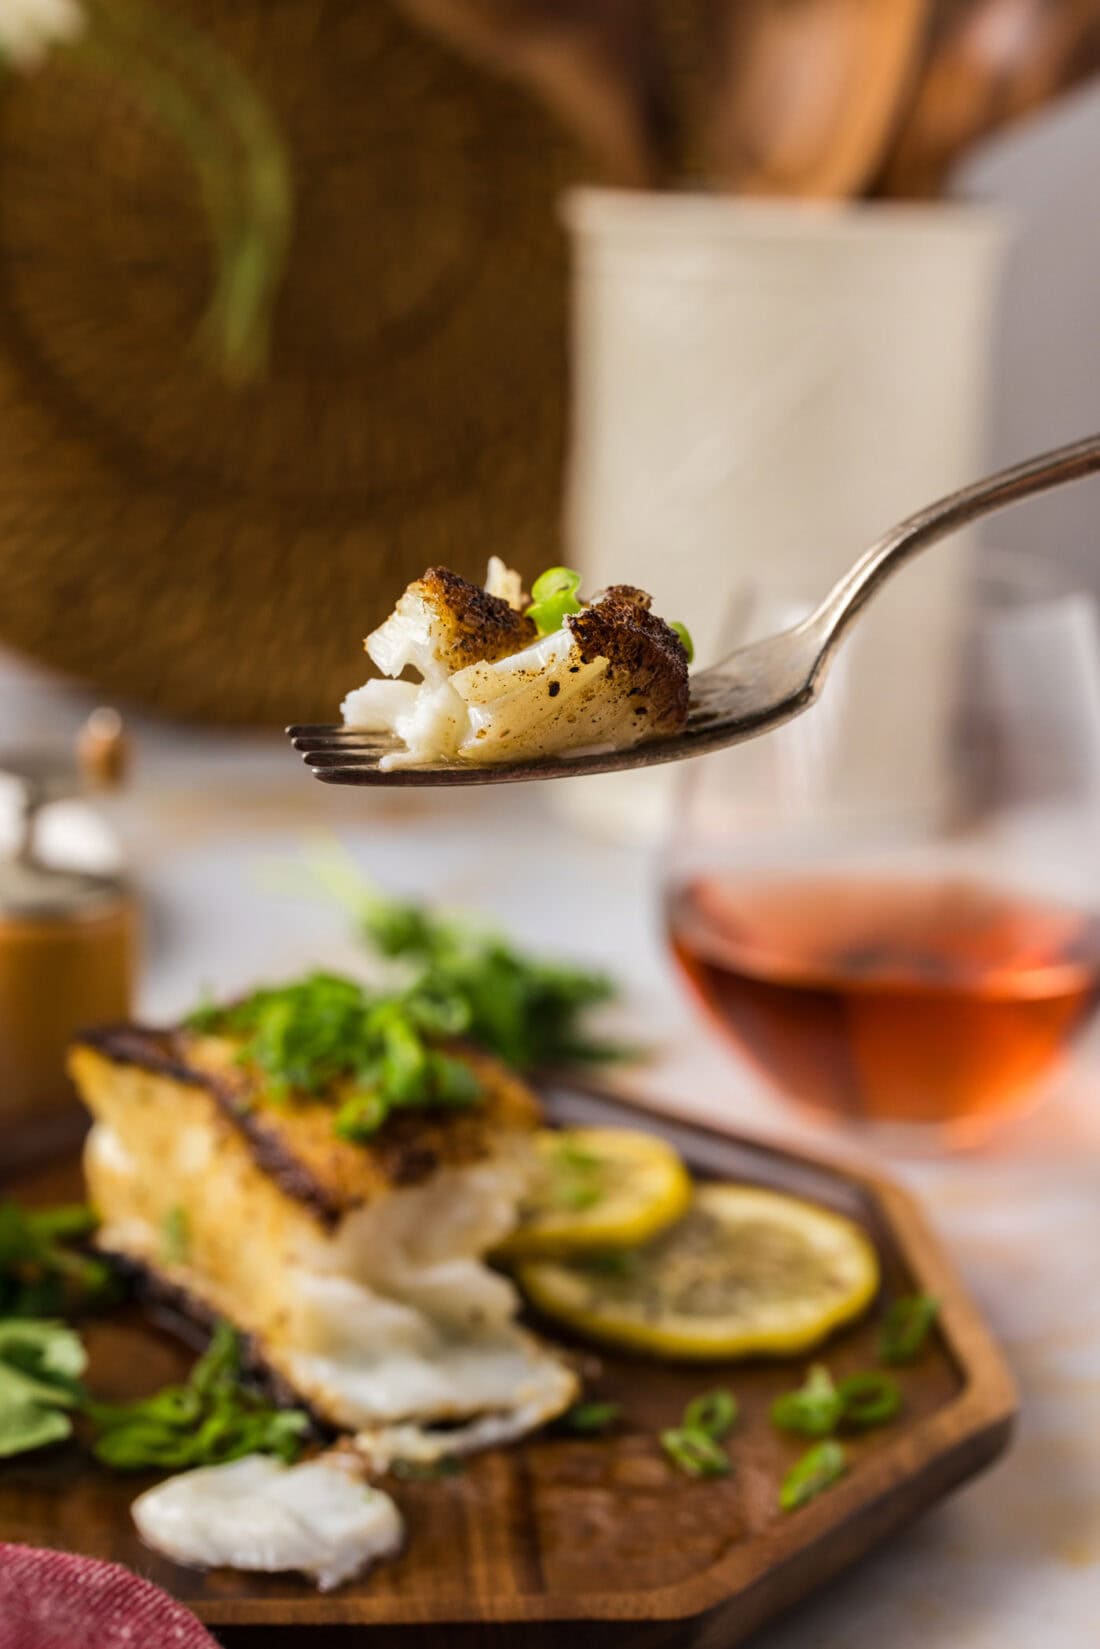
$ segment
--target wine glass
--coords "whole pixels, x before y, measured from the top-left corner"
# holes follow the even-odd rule
[[[787,1098],[821,1116],[869,1127],[900,1147],[971,1146],[1039,1100],[1100,1001],[1100,639],[1095,601],[1041,562],[1001,555],[978,565],[960,596],[926,633],[916,610],[907,629],[853,634],[817,707],[774,734],[691,763],[681,787],[664,861],[666,923],[673,954],[692,994],[727,1041]],[[729,639],[737,642],[794,621],[813,605],[812,598],[746,591],[739,600]]]

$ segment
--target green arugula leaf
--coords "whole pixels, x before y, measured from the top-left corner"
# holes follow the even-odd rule
[[[46,1407],[34,1402],[6,1402],[0,1391],[0,1457],[8,1458],[64,1440],[72,1434],[72,1423],[67,1414],[56,1408]]]
[[[80,1382],[87,1360],[78,1336],[63,1323],[9,1319],[0,1322],[0,1457],[11,1457],[69,1437],[73,1424],[66,1410],[76,1408],[84,1398]]]

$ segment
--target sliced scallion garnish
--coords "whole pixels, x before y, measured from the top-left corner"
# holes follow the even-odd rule
[[[544,572],[532,585],[532,601],[525,614],[535,625],[540,635],[550,634],[561,628],[566,616],[580,612],[582,605],[577,595],[581,581],[580,572],[564,567],[553,567]]]
[[[847,1471],[847,1460],[842,1446],[834,1439],[827,1439],[808,1450],[795,1464],[784,1478],[779,1497],[781,1510],[791,1511],[804,1505],[835,1483]]]

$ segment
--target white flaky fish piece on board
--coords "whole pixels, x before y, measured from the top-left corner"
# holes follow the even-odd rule
[[[131,1516],[144,1543],[185,1566],[267,1572],[297,1571],[312,1577],[324,1592],[362,1574],[376,1562],[395,1555],[403,1545],[405,1524],[391,1496],[365,1482],[360,1465],[352,1456],[334,1452],[292,1467],[263,1455],[252,1455],[228,1464],[189,1471],[169,1479],[140,1496],[133,1504]]]

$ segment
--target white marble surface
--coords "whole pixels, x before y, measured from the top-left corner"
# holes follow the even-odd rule
[[[652,1100],[774,1134],[809,1138],[806,1126],[761,1092],[693,1017],[669,968],[658,920],[659,863],[653,850],[581,840],[559,820],[543,787],[452,794],[433,800],[327,789],[309,779],[280,740],[240,740],[147,726],[139,731],[135,784],[114,818],[146,892],[148,918],[143,1010],[167,1017],[192,1003],[201,988],[228,989],[316,962],[345,967],[356,960],[338,911],[272,887],[272,869],[320,832],[335,832],[381,886],[485,911],[520,941],[604,965],[624,984],[620,1026],[655,1046],[655,1057],[636,1080]],[[1100,1052],[1091,1053],[1044,1108],[982,1156],[892,1165],[919,1193],[1008,1352],[1023,1391],[1023,1416],[1014,1448],[995,1469],[755,1640],[765,1649],[1074,1649],[1097,1640],[1100,1596]],[[18,730],[60,736],[78,720],[83,698],[0,660],[0,751]]]

